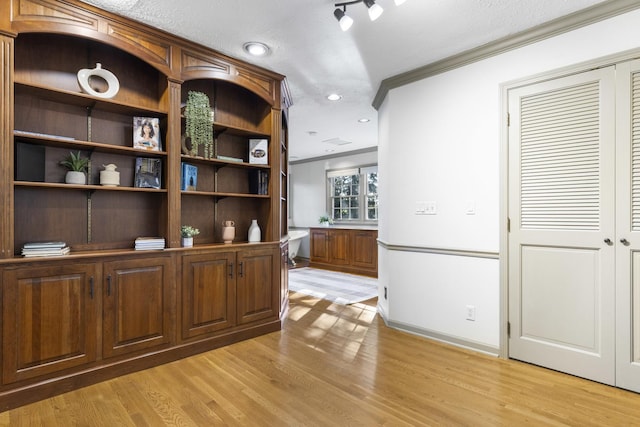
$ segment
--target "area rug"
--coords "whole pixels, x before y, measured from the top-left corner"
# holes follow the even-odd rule
[[[368,277],[325,270],[307,267],[289,270],[289,290],[331,301],[340,304],[346,305],[364,301],[376,297],[378,293],[377,288],[377,279]]]

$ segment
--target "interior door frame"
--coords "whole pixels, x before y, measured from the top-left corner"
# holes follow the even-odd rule
[[[598,58],[561,68],[531,75],[523,78],[500,83],[500,161],[499,184],[499,227],[500,231],[499,246],[500,279],[499,348],[499,358],[509,359],[509,218],[509,126],[508,101],[509,91],[520,87],[581,73],[592,69],[613,66],[620,62],[624,62],[640,58],[640,48]]]

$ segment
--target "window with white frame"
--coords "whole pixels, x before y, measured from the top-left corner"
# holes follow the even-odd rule
[[[377,166],[368,166],[366,167],[327,171],[329,216],[336,222],[369,222],[378,220],[378,187]]]

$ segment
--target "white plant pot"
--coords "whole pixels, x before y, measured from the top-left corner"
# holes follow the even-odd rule
[[[65,179],[65,183],[70,184],[82,185],[86,184],[86,176],[84,172],[72,171],[68,171],[66,174]]]
[[[185,247],[193,247],[193,237],[182,237],[182,246]]]

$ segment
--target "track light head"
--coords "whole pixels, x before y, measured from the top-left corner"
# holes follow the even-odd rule
[[[384,10],[381,6],[377,5],[374,0],[364,0],[364,2],[368,9],[368,13],[371,21],[374,21],[379,18],[382,14]]]
[[[338,21],[341,29],[343,30],[341,31],[346,31],[351,27],[353,23],[353,19],[347,15],[346,14],[346,6],[344,6],[345,11],[338,8],[337,7],[334,11],[334,15]]]

